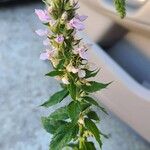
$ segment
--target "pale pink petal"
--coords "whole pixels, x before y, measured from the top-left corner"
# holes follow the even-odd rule
[[[79,70],[78,75],[80,78],[84,78],[86,76],[86,72],[83,70]]]
[[[68,78],[67,77],[63,77],[62,80],[63,83],[65,84],[69,84]]]
[[[88,59],[87,52],[79,52],[79,56],[82,58],[87,60]]]
[[[84,24],[78,19],[74,18],[71,20],[70,19],[69,25],[71,28],[75,28],[76,30],[81,31],[85,29],[85,28]]]
[[[78,15],[78,13],[75,17],[75,18],[81,20],[79,21],[83,21],[87,19],[89,17],[85,15]]]
[[[43,41],[43,45],[47,46],[50,45],[50,41],[47,37],[47,39]]]
[[[54,54],[54,50],[50,50],[46,49],[46,52],[40,54],[40,59],[43,60],[51,60],[51,58],[52,58]]]
[[[73,72],[71,73],[75,73],[74,74],[78,72],[80,70],[77,68],[73,67],[71,71]]]
[[[46,30],[39,29],[35,31],[39,36],[44,36],[48,34],[48,31]]]
[[[63,43],[64,39],[63,35],[58,35],[56,39],[54,40],[58,43]]]
[[[47,52],[43,53],[40,54],[40,59],[43,60],[47,60],[48,58]]]
[[[51,18],[47,10],[35,9],[35,12],[38,17],[42,22],[46,23],[50,21],[51,19]]]

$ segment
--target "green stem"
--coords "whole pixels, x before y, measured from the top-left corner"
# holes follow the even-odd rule
[[[79,149],[82,149],[83,136],[83,125],[79,124]]]

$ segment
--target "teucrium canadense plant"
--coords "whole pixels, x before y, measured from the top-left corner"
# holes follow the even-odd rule
[[[105,113],[107,114],[106,110],[98,104],[98,102],[91,97],[91,93],[102,90],[107,87],[111,83],[101,83],[91,80],[91,77],[95,77],[100,70],[91,70],[87,57],[88,45],[84,44],[81,39],[76,36],[76,33],[84,29],[83,21],[87,19],[87,16],[81,15],[75,12],[79,8],[78,3],[73,0],[48,0],[44,1],[47,6],[47,10],[36,9],[35,12],[44,25],[48,28],[44,30],[37,30],[36,33],[40,36],[46,36],[47,38],[42,43],[48,47],[39,57],[43,60],[47,60],[51,63],[53,67],[53,71],[46,74],[46,76],[53,77],[60,81],[60,83],[62,90],[58,91],[53,95],[45,102],[41,106],[48,108],[63,101],[66,97],[70,96],[70,103],[56,110],[47,117],[42,117],[42,124],[46,131],[53,135],[50,145],[50,150],[62,150],[63,148],[70,147],[70,149],[79,150],[96,150],[95,146],[93,142],[89,140],[89,136],[95,138],[98,143],[100,148],[102,148],[102,137],[108,137],[104,134],[97,128],[96,123],[100,121],[98,116],[91,106],[95,106],[99,108]]]

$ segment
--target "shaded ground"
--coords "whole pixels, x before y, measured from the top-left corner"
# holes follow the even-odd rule
[[[50,94],[54,93],[59,87],[56,82],[52,79],[48,79],[43,76],[50,68],[47,63],[39,60],[39,56],[40,52],[43,48],[42,44],[41,39],[34,34],[34,30],[42,26],[38,21],[34,14],[34,9],[41,7],[41,4],[32,4],[28,5],[23,5],[15,7],[0,8],[0,113],[0,150],[48,150],[49,138],[50,136],[41,128],[40,119],[40,115],[49,113],[36,106],[38,106],[41,103],[43,99],[47,98]],[[150,150],[150,145],[143,140],[138,136],[129,128],[120,121],[114,116],[110,115],[109,117],[105,116],[102,117],[102,123],[101,128],[107,133],[111,133],[112,137],[108,140],[105,141],[103,150]]]

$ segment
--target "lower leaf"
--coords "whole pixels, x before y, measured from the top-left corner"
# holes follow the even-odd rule
[[[66,125],[60,127],[57,131],[57,133],[55,133],[50,144],[50,150],[60,150],[68,145],[69,142],[73,139],[75,130],[76,130],[76,126],[75,125],[71,123],[67,123]]]
[[[66,122],[61,120],[58,121],[50,119],[46,117],[41,117],[42,124],[44,129],[49,133],[52,134],[56,133],[57,129],[61,126],[66,124]]]
[[[100,148],[102,148],[102,143],[100,135],[99,130],[95,124],[94,122],[89,119],[85,118],[85,125],[88,130],[92,133],[99,144]]]

